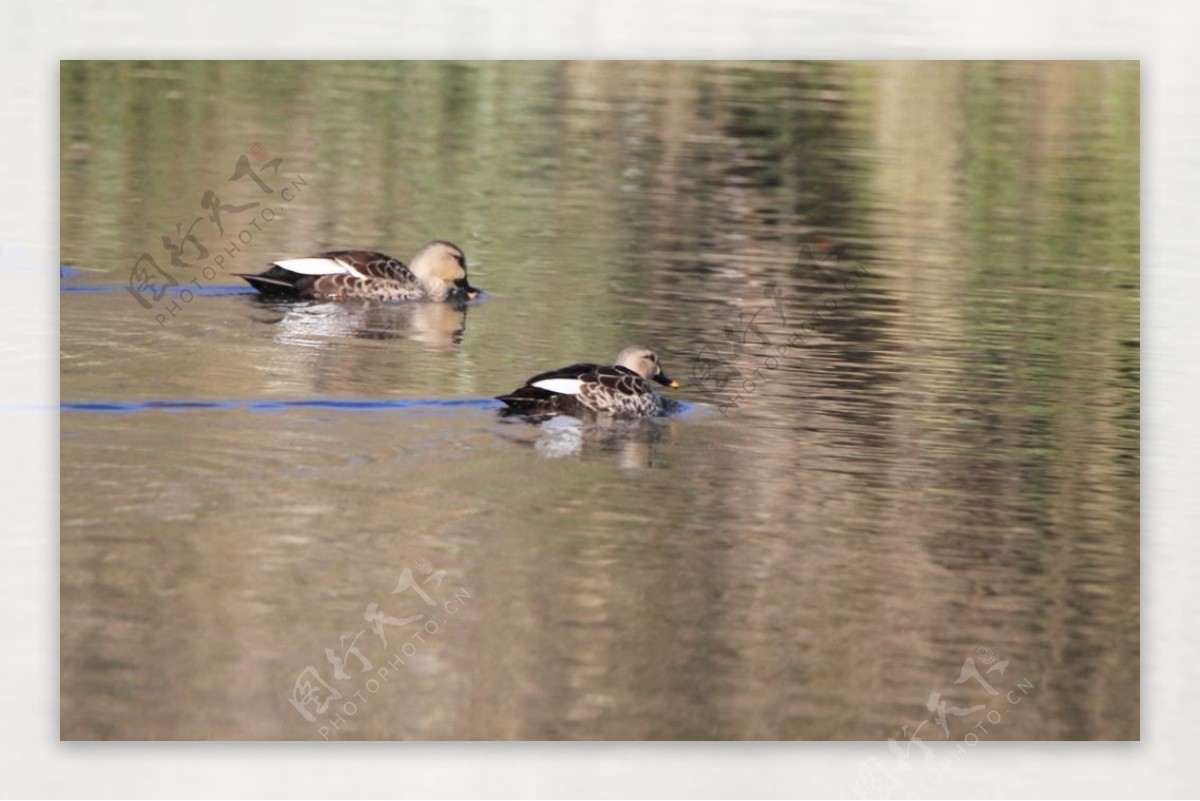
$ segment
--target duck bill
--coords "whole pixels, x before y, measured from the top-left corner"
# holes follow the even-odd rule
[[[680,383],[664,372],[660,372],[653,377],[655,381],[671,388],[680,388]]]

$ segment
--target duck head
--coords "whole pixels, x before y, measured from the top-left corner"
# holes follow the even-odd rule
[[[457,299],[470,300],[478,296],[479,290],[470,285],[467,278],[467,262],[463,251],[455,245],[445,241],[435,240],[425,245],[413,256],[409,268],[435,300]]]
[[[644,378],[652,380],[669,387],[676,388],[680,386],[679,382],[664,372],[658,362],[658,358],[654,351],[644,346],[638,345],[629,345],[618,354],[616,364],[636,372]]]

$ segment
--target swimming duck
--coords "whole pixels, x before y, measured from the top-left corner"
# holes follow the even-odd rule
[[[402,300],[468,300],[476,297],[480,291],[468,284],[466,259],[462,250],[452,243],[438,240],[428,243],[416,252],[408,266],[396,259],[378,252],[355,250],[331,251],[308,257],[276,261],[262,274],[238,274],[263,295],[272,299],[337,301],[355,299],[387,301]]]
[[[668,403],[653,390],[649,379],[676,389],[680,383],[664,373],[653,350],[640,345],[632,345],[621,350],[613,367],[582,363],[543,373],[528,379],[522,387],[496,398],[508,405],[506,411],[529,414],[562,413],[575,415],[590,412],[627,416],[656,416],[665,413]]]

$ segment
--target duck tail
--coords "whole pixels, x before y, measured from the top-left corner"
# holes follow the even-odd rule
[[[502,402],[511,408],[519,408],[529,404],[529,399],[520,397],[515,395],[501,395],[494,398]]]
[[[540,411],[557,408],[560,398],[556,394],[543,389],[527,385],[499,397],[494,398],[504,403],[512,410],[523,411]]]
[[[275,297],[296,297],[302,294],[296,280],[301,277],[280,269],[276,267],[261,274],[233,274],[248,282],[254,289],[264,296]]]

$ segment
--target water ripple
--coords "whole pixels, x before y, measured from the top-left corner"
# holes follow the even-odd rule
[[[463,407],[485,409],[500,408],[503,404],[492,399],[454,399],[350,400],[306,399],[285,401],[240,401],[236,400],[214,401],[186,400],[127,402],[70,402],[61,404],[60,409],[65,412],[131,413],[149,411],[182,411],[243,409],[253,411],[283,411],[293,409],[315,409],[343,411],[409,410],[422,408],[437,409]]]
[[[231,400],[206,401],[200,400],[156,400],[136,402],[114,402],[98,401],[61,403],[61,412],[117,413],[131,413],[151,411],[194,411],[217,410],[284,411],[294,409],[315,409],[352,412],[359,411],[439,409],[457,408],[500,409],[505,405],[491,398],[472,399],[414,399],[380,400],[352,399],[347,400],[313,399],[278,401],[256,400],[247,401]],[[680,402],[675,417],[696,412],[705,407]]]

